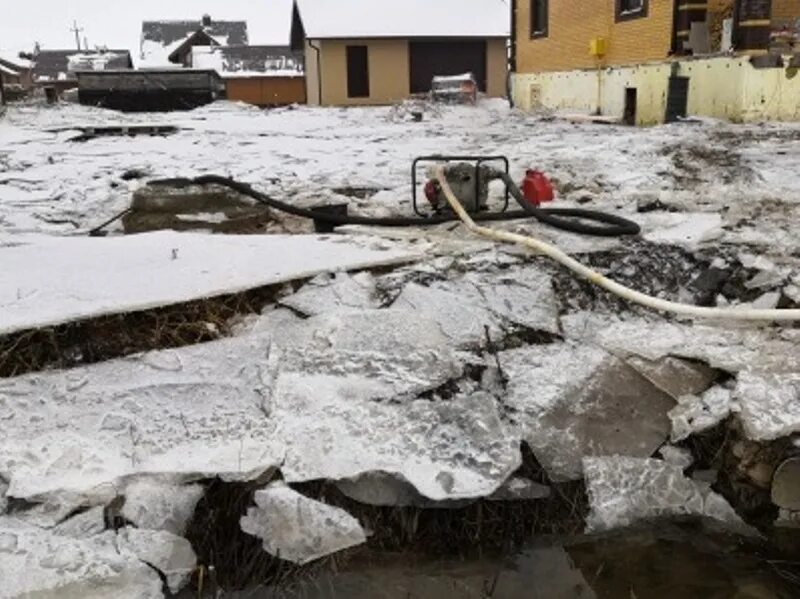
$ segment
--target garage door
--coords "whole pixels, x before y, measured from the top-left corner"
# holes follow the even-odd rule
[[[432,78],[437,75],[456,75],[471,71],[475,76],[481,91],[486,91],[487,67],[487,45],[485,40],[479,41],[438,41],[410,42],[410,80],[412,93],[420,93],[430,91]]]

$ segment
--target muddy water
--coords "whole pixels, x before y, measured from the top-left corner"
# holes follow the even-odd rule
[[[498,559],[434,560],[407,555],[359,556],[335,573],[328,572],[290,586],[274,587],[223,595],[239,599],[295,598],[300,599],[433,599],[448,598],[483,599],[491,598],[526,599],[788,599],[800,597],[800,585],[791,582],[793,564],[767,559],[761,548],[750,541],[681,525],[661,525],[657,528],[618,532],[604,537],[554,540],[534,544],[514,555]]]

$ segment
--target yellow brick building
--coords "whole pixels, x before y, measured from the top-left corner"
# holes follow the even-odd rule
[[[673,15],[673,0],[649,0],[647,14],[642,18],[619,21],[615,18],[615,0],[550,0],[546,34],[538,36],[530,31],[536,20],[531,13],[534,2],[519,0],[516,23],[517,57],[517,72],[555,71],[579,68],[594,68],[598,63],[620,65],[665,59],[670,51]],[[589,42],[596,38],[604,38],[607,42],[607,53],[601,60],[589,54]]]
[[[744,121],[768,119],[800,120],[800,77],[795,76],[800,65],[800,0],[512,0],[512,97],[518,106],[527,109],[549,109],[602,115],[644,125],[673,120],[690,114]],[[796,28],[799,43],[786,42],[788,27],[789,39]]]
[[[773,0],[772,7],[772,18],[773,22],[779,20],[797,20],[800,16],[800,0]]]

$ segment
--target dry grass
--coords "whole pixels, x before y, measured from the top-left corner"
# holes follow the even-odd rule
[[[279,285],[149,310],[94,318],[53,327],[24,331],[0,337],[0,379],[54,368],[67,368],[100,362],[141,352],[179,347],[211,341],[230,335],[230,320],[237,316],[259,313],[266,304],[273,302],[284,286]]]
[[[552,485],[553,493],[549,499],[520,501],[477,501],[465,507],[428,509],[412,507],[381,507],[365,505],[344,496],[331,481],[318,481],[292,486],[298,491],[307,496],[344,509],[354,516],[372,533],[366,546],[337,554],[307,567],[299,567],[277,559],[264,552],[260,541],[242,532],[238,521],[252,504],[253,494],[267,482],[263,480],[253,483],[225,483],[213,480],[197,508],[187,534],[206,572],[214,572],[207,579],[225,589],[240,589],[261,584],[285,587],[315,576],[320,572],[335,569],[365,553],[372,555],[399,552],[412,552],[423,557],[452,558],[507,555],[531,540],[534,535],[574,535],[582,533],[588,505],[583,482]],[[523,446],[524,462],[518,473],[546,484],[550,482],[530,451]]]

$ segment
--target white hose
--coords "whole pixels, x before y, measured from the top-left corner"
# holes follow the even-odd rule
[[[440,165],[434,169],[434,173],[449,204],[467,228],[475,234],[495,240],[524,246],[547,256],[592,283],[622,298],[649,308],[678,315],[702,318],[750,321],[800,321],[800,309],[748,309],[703,307],[664,300],[650,296],[620,284],[585,266],[556,247],[533,237],[485,227],[476,224],[456,197],[448,183],[443,169]]]

